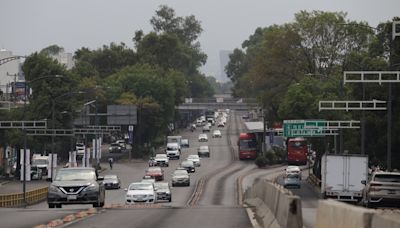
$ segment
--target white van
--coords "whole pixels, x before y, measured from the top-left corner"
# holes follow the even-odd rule
[[[167,155],[170,159],[175,158],[180,159],[180,154],[181,150],[179,144],[175,142],[171,143],[167,143],[166,149],[166,153]]]

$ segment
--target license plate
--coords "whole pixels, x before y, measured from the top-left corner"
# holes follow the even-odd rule
[[[68,195],[67,198],[69,200],[76,200],[77,199],[77,195]]]

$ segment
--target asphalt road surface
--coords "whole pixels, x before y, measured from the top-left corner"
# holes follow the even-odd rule
[[[212,131],[218,127],[214,126],[208,134],[209,142],[198,142],[198,136],[201,132],[201,127],[192,132],[186,130],[179,133],[184,138],[188,138],[190,142],[190,148],[183,148],[181,160],[170,160],[170,167],[163,167],[165,174],[165,180],[170,182],[172,173],[189,154],[197,154],[197,148],[201,145],[209,145],[211,150],[211,157],[201,159],[201,167],[196,168],[196,172],[191,175],[191,187],[173,187],[172,192],[172,202],[162,202],[152,205],[125,206],[124,202],[125,194],[124,190],[131,182],[140,181],[144,175],[145,170],[148,166],[147,162],[115,163],[112,170],[107,170],[101,174],[117,174],[121,179],[123,188],[116,190],[106,190],[106,205],[102,212],[93,216],[68,225],[68,227],[186,227],[252,227],[245,209],[241,206],[238,181],[239,178],[255,169],[254,161],[238,161],[237,156],[237,148],[236,143],[239,133],[243,127],[240,116],[231,113],[226,126],[220,129],[222,133],[222,138],[211,138]],[[30,206],[25,209],[0,209],[1,227],[32,227],[38,224],[45,224],[50,220],[90,208],[92,205],[65,205],[60,209],[49,209],[46,202]]]

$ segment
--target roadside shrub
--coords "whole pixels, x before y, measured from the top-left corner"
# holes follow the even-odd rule
[[[267,164],[275,164],[277,161],[277,156],[276,156],[274,151],[270,150],[271,151],[267,151],[265,155],[266,161],[267,159]]]
[[[255,160],[255,163],[259,168],[264,167],[267,165],[267,160],[263,155],[259,155]]]

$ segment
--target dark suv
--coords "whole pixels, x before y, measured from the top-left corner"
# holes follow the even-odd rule
[[[58,171],[54,181],[49,185],[47,200],[49,208],[55,208],[53,207],[61,208],[63,204],[91,204],[95,207],[103,207],[105,200],[105,187],[103,183],[104,178],[98,175],[94,168],[63,168]]]

